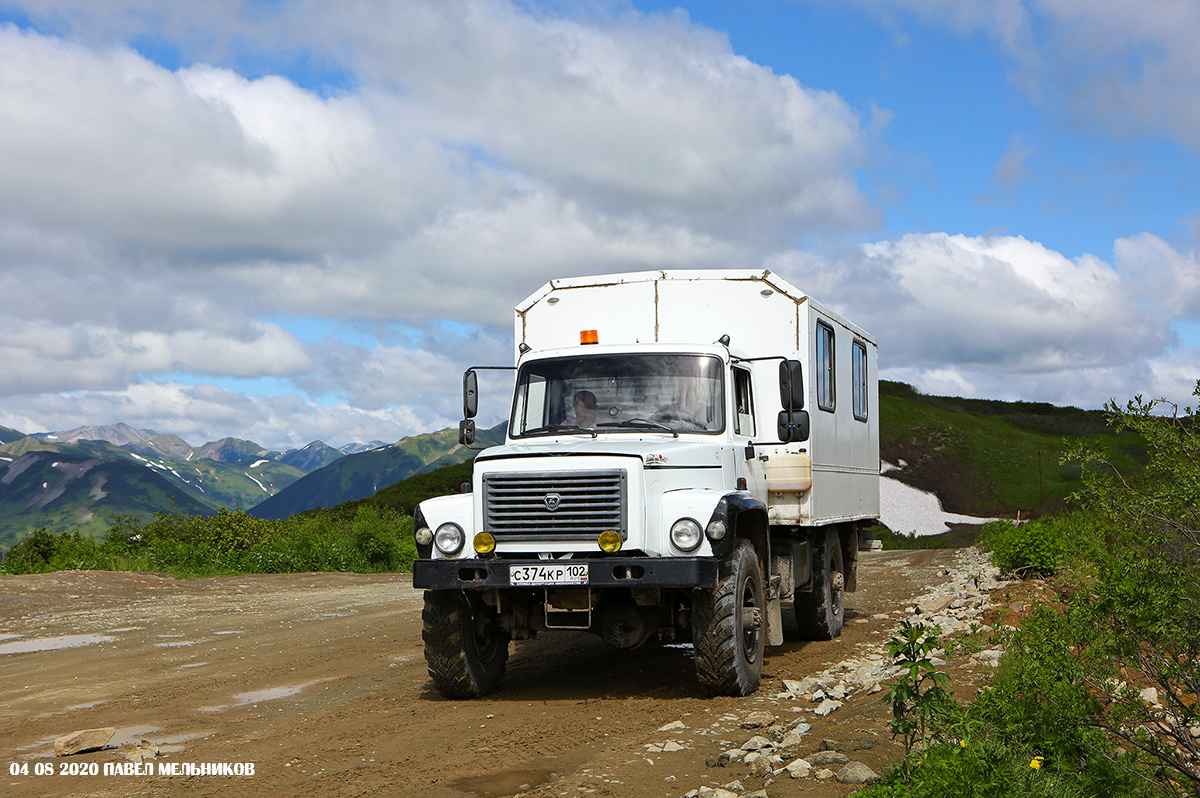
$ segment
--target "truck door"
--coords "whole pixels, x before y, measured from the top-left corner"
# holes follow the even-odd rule
[[[755,421],[755,412],[751,373],[747,369],[735,366],[732,370],[733,380],[734,410],[733,418],[735,442],[739,447],[747,445],[756,436]],[[766,484],[765,465],[756,452],[754,457],[747,460],[739,456],[739,462],[743,462],[742,475],[746,478],[748,491],[761,500],[766,501]]]

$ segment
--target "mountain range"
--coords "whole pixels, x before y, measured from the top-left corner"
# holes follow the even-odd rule
[[[474,454],[458,444],[458,429],[447,429],[442,431],[406,438],[391,445],[345,457],[308,475],[255,506],[250,513],[265,518],[282,518],[307,510],[323,507],[332,507],[343,502],[373,496],[379,491],[411,476],[462,462]],[[480,430],[477,435],[477,447],[495,446],[504,441],[506,424],[488,430]]]
[[[320,441],[289,451],[273,451],[251,441],[230,437],[193,447],[178,436],[118,424],[107,426],[88,426],[70,430],[29,434],[0,426],[0,550],[12,544],[19,535],[43,526],[53,531],[76,530],[88,535],[106,531],[108,516],[116,514],[148,515],[165,509],[207,515],[222,509],[249,509],[306,477],[342,460],[368,456],[387,444],[380,441],[354,443],[337,450]],[[410,463],[412,469],[399,475],[396,480],[420,470],[422,463]]]
[[[119,425],[29,435],[0,426],[0,551],[8,548],[22,534],[39,527],[93,534],[104,533],[109,514],[148,514],[173,508],[192,514],[211,514],[220,509],[244,509],[260,517],[277,518],[352,501],[375,501],[412,510],[399,482],[469,460],[474,452],[460,446],[453,428],[410,437],[391,444],[373,442],[334,449],[319,441],[288,452],[271,451],[251,441],[229,437],[194,448],[178,437]],[[902,383],[881,381],[879,397],[881,459],[902,468],[888,475],[938,496],[948,512],[979,516],[1037,515],[1060,505],[1080,484],[1080,466],[1062,461],[1067,438],[1086,438],[1100,446],[1123,473],[1133,473],[1146,461],[1145,442],[1130,433],[1113,433],[1103,412],[1044,404],[927,396]],[[505,430],[503,425],[477,434],[480,447],[502,442]]]

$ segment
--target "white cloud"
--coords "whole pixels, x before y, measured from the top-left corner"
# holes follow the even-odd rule
[[[1111,265],[1091,256],[1071,259],[1028,239],[914,234],[827,258],[795,252],[796,240],[834,241],[871,228],[876,216],[853,175],[874,135],[844,99],[736,55],[725,36],[693,24],[683,14],[559,17],[500,0],[252,4],[231,0],[193,2],[42,0],[26,5],[41,34],[0,24],[0,361],[0,424],[30,430],[122,421],[200,440],[233,434],[279,448],[313,439],[394,438],[456,421],[463,366],[509,361],[510,308],[551,277],[653,268],[755,267],[768,264],[878,334],[889,373],[952,392],[1078,401],[1185,383],[1189,357],[1171,345],[1170,320],[1200,314],[1197,257],[1148,234],[1118,240]],[[1193,12],[1173,4],[1174,27],[1162,16],[1127,19],[1112,3],[861,0],[872,7],[934,15],[957,31],[992,31],[1029,76],[1064,75],[1064,90],[1107,119],[1134,113],[1188,141],[1189,99],[1200,86],[1188,38]],[[288,326],[298,318],[417,328],[412,340],[304,339]],[[244,63],[287,64],[299,59],[346,78],[320,90],[239,70]],[[143,58],[127,42],[176,47],[184,66],[172,70]],[[1120,54],[1150,46],[1162,49],[1138,80],[1121,71]],[[1024,150],[1016,139],[996,178],[1025,179]],[[1119,77],[1108,99],[1092,97],[1083,76]],[[298,392],[262,397],[245,385],[265,377]],[[442,320],[460,321],[471,333],[445,333]],[[183,376],[224,384],[187,386]]]
[[[0,146],[9,156],[0,161],[0,214],[47,231],[67,231],[170,262],[193,265],[264,252],[277,257],[318,257],[326,251],[363,251],[397,234],[417,216],[435,214],[452,179],[448,162],[427,141],[403,139],[382,143],[379,128],[359,97],[321,99],[276,76],[249,81],[229,71],[201,65],[171,73],[126,49],[91,50],[51,37],[19,31],[10,25],[0,27]],[[405,185],[422,185],[423,191],[401,191]]]
[[[211,384],[191,386],[166,381],[136,383],[120,390],[79,392],[68,395],[55,393],[24,396],[5,402],[0,413],[0,425],[30,433],[121,420],[137,428],[178,435],[194,445],[228,436],[252,440],[275,450],[298,448],[318,438],[335,447],[353,442],[379,439],[391,442],[406,436],[454,425],[455,421],[403,403],[370,410],[343,403],[328,405],[315,404],[294,393],[268,397],[252,397]],[[48,419],[53,420],[52,428],[45,425]]]
[[[652,268],[747,265],[797,234],[860,228],[872,213],[851,172],[865,145],[857,114],[837,94],[809,88],[734,54],[726,38],[682,18],[631,15],[581,22],[530,13],[502,1],[251,5],[220,1],[165,5],[145,0],[102,5],[50,0],[28,7],[42,33],[0,24],[0,329],[7,408],[54,391],[84,391],[95,423],[153,416],[139,402],[154,381],[187,375],[226,383],[270,376],[321,399],[334,397],[352,410],[394,432],[400,422],[379,417],[386,407],[412,404],[428,423],[457,415],[457,381],[470,351],[509,359],[510,307],[552,276]],[[302,342],[278,320],[300,318],[425,325],[452,318],[484,331],[457,354],[421,345]],[[232,68],[244,54],[268,63],[303,57],[345,71],[346,85],[320,94],[278,76],[248,77]],[[268,417],[266,400],[242,396],[201,403],[196,390],[177,386],[159,397],[186,428],[195,414],[222,419],[225,405]],[[128,48],[133,39],[177,47],[186,65],[172,71]],[[68,426],[49,415],[66,404],[42,401],[44,425]]]
[[[942,234],[910,234],[897,240],[865,245],[829,259],[787,254],[774,259],[771,267],[860,323],[880,340],[881,367],[886,377],[909,382],[929,393],[1049,401],[1093,407],[1109,398],[1143,394],[1185,401],[1200,374],[1195,350],[1179,349],[1169,329],[1174,319],[1196,315],[1200,300],[1200,263],[1196,249],[1182,254],[1155,236],[1144,234],[1115,242],[1113,266],[1089,254],[1074,260],[1021,237],[972,237]]]

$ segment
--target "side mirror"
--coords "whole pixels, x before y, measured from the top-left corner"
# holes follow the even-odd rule
[[[784,410],[800,410],[804,409],[805,399],[801,362],[794,360],[785,360],[780,363],[779,375],[781,404]]]
[[[802,442],[807,441],[810,436],[810,417],[808,412],[803,410],[788,411],[784,410],[778,414],[777,426],[778,436],[781,442],[785,443]]]
[[[473,446],[476,436],[476,426],[474,421],[470,419],[463,419],[459,425],[459,443],[464,446]]]
[[[476,416],[478,408],[478,381],[476,372],[471,368],[464,373],[463,384],[463,414],[465,419],[471,419]]]

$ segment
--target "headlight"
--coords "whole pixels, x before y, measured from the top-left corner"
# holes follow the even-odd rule
[[[708,538],[715,541],[721,539],[725,536],[727,529],[726,524],[721,520],[715,519],[710,521],[705,531]]]
[[[674,523],[670,531],[670,536],[673,543],[679,550],[690,551],[698,547],[702,539],[701,528],[697,522],[689,518],[683,518]]]
[[[415,531],[414,535],[416,542],[420,545],[429,545],[433,538],[433,531],[426,526],[422,526]]]
[[[496,541],[493,535],[487,532],[481,532],[476,534],[473,540],[473,547],[476,553],[481,554],[488,554],[494,551],[496,546]]]
[[[444,554],[449,555],[457,554],[462,549],[464,542],[464,532],[456,523],[444,523],[437,528],[433,538],[435,546]]]

